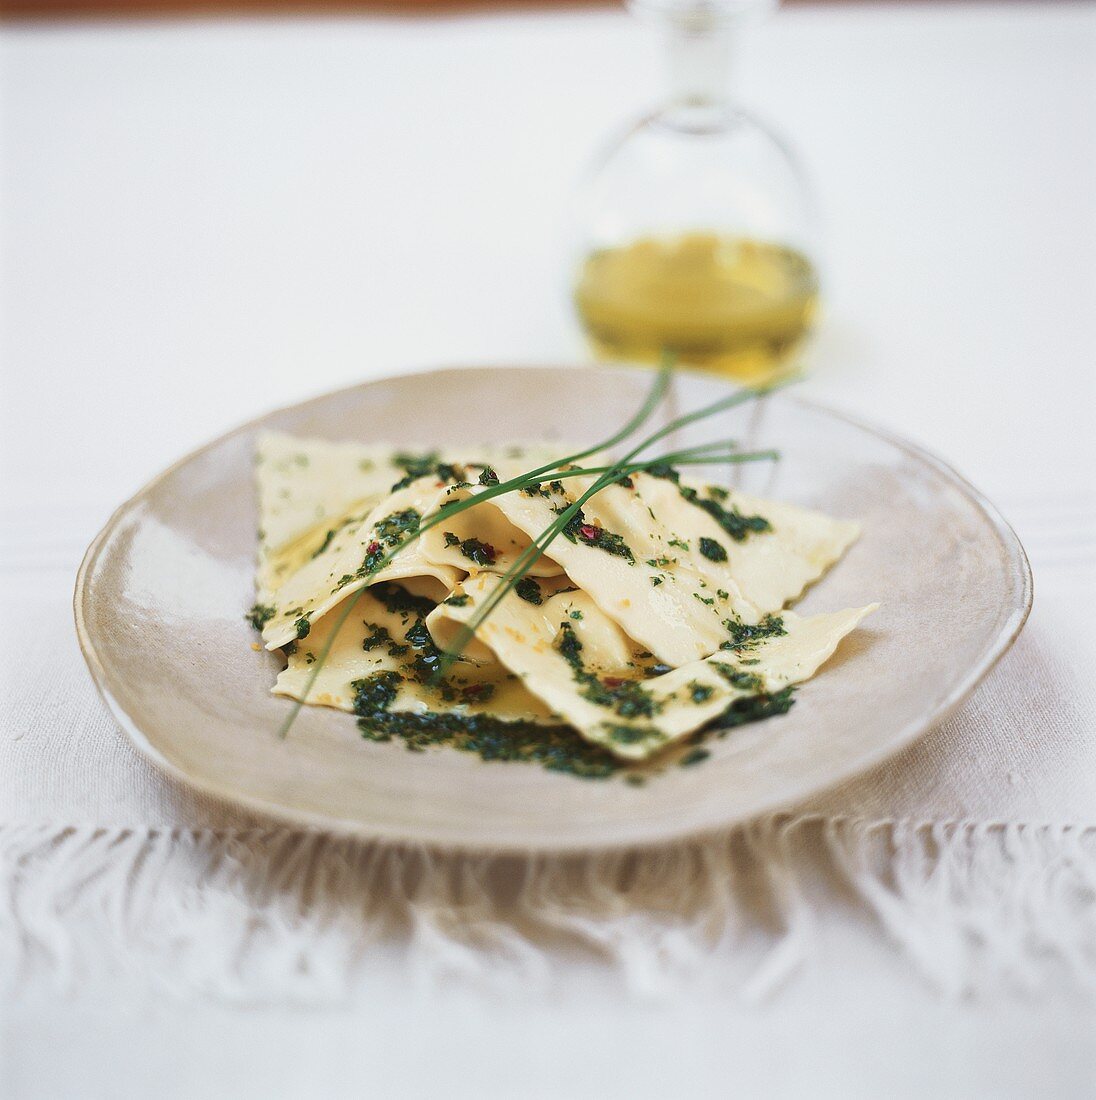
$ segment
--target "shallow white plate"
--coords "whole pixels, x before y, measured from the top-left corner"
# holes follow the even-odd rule
[[[578,850],[656,842],[716,829],[789,804],[847,778],[902,748],[954,709],[1008,647],[1024,623],[1031,601],[1031,575],[1021,545],[997,512],[951,469],[915,445],[784,394],[725,414],[667,441],[668,447],[732,435],[745,445],[780,447],[780,463],[736,470],[742,488],[862,521],[865,534],[848,555],[798,606],[805,611],[834,610],[879,600],[883,607],[846,641],[816,679],[803,686],[789,715],[749,725],[711,742],[712,757],[695,767],[675,767],[641,787],[552,773],[533,765],[489,763],[451,749],[409,754],[400,744],[362,741],[351,715],[306,707],[285,742],[275,735],[290,703],[268,694],[281,662],[275,654],[252,651],[253,633],[242,618],[253,599],[256,508],[252,478],[253,437],[267,427],[320,438],[429,445],[554,438],[597,440],[630,417],[651,383],[650,373],[625,367],[447,370],[374,382],[281,410],[236,430],[180,461],[119,508],[85,555],[75,591],[76,624],[86,660],[107,704],[136,745],[160,766],[203,790],[294,822],[386,838],[491,850]],[[726,394],[725,382],[684,373],[675,381],[669,416]]]

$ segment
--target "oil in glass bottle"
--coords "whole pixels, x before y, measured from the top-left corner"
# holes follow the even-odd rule
[[[733,46],[745,21],[772,5],[764,0],[633,0],[632,9],[660,24],[666,37],[672,89],[665,105],[633,126],[595,165],[581,197],[582,240],[574,288],[574,304],[595,354],[605,358],[653,362],[670,350],[680,362],[722,373],[753,385],[767,382],[790,370],[816,316],[819,292],[811,199],[802,174],[788,149],[753,117],[733,106],[726,91]]]

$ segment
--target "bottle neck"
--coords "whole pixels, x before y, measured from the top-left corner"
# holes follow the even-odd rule
[[[705,16],[703,11],[690,18],[684,16],[666,21],[664,36],[669,82],[670,103],[676,107],[723,107],[729,102],[732,88],[733,67],[737,58],[738,28]]]
[[[663,34],[668,65],[672,106],[720,110],[728,104],[738,45],[743,30],[757,22],[778,6],[779,0],[626,0],[628,7],[642,20],[659,28]]]

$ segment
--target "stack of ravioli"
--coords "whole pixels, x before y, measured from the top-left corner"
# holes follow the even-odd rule
[[[385,714],[485,716],[504,722],[568,727],[622,761],[643,761],[714,722],[739,700],[777,693],[812,676],[875,605],[806,617],[784,609],[843,555],[859,534],[858,525],[783,503],[766,501],[668,471],[641,473],[599,492],[584,505],[580,523],[555,539],[523,579],[482,622],[443,678],[437,675],[439,653],[452,644],[522,551],[593,483],[589,476],[568,477],[500,495],[460,511],[409,542],[378,570],[377,563],[449,502],[471,500],[491,486],[559,457],[559,450],[511,445],[411,454],[386,445],[341,444],[266,432],[257,442],[260,536],[255,621],[269,650],[283,649],[288,660],[272,691],[311,704],[359,712],[373,687]]]

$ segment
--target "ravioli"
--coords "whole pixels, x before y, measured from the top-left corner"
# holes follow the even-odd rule
[[[775,506],[764,517],[771,527],[736,541],[702,508],[683,500],[676,483],[637,473],[631,487],[609,486],[583,506],[583,521],[571,538],[561,534],[551,546],[551,554],[575,584],[590,594],[604,613],[619,623],[628,634],[668,664],[680,665],[712,653],[728,638],[728,622],[756,623],[767,613],[780,609],[838,558],[858,534],[858,526],[790,506]],[[557,510],[581,496],[593,479],[573,478],[563,483],[563,491],[548,495],[507,494],[490,502],[527,535],[535,536],[557,518]],[[750,509],[762,503],[741,496],[724,507],[727,511],[738,503]]]
[[[284,580],[302,566],[323,543],[331,526],[344,523],[355,511],[364,515],[389,492],[392,485],[403,475],[399,467],[392,463],[393,449],[387,445],[368,445],[299,439],[279,432],[265,432],[259,437],[256,456],[256,475],[260,510],[258,588],[259,603],[265,603]]]
[[[438,467],[450,467],[456,477],[473,476],[496,467],[504,479],[553,459],[559,448],[481,447],[475,460],[446,451],[413,455],[374,446],[299,440],[273,432],[260,437],[257,464],[260,511],[260,542],[256,602],[266,610],[263,640],[271,650],[305,635],[313,623],[348,595],[369,584],[424,576],[433,578],[439,600],[470,567],[479,567],[462,545],[471,537],[469,515],[474,510],[481,543],[499,549],[493,564],[505,569],[529,541],[487,505],[453,517],[453,525],[431,530],[405,548],[385,569],[374,571],[368,566],[416,529],[421,518],[438,510],[445,502],[466,499],[469,490],[439,474]],[[559,572],[550,559],[541,560],[533,570],[535,576]],[[412,475],[426,466],[431,472],[417,478]]]
[[[316,553],[278,588],[279,607],[262,632],[268,649],[281,647],[289,641],[306,637],[313,623],[351,594],[371,584],[426,576],[436,581],[442,593],[453,588],[463,575],[459,569],[431,560],[419,539],[411,542],[397,553],[391,562],[380,569],[370,568],[418,528],[421,518],[436,511],[447,499],[448,490],[436,488],[436,478],[422,478],[386,497],[358,521],[339,527],[329,544]]]
[[[641,760],[713,721],[737,699],[776,692],[811,677],[833,654],[839,643],[876,605],[804,618],[787,611],[780,618],[779,632],[665,671],[650,662],[651,653],[640,649],[584,592],[565,589],[544,593],[541,604],[533,605],[509,593],[477,631],[477,637],[539,697],[587,738],[625,759]],[[462,591],[471,598],[466,604],[440,604],[426,620],[433,636],[443,648],[499,585],[499,577],[484,573],[465,581]]]
[[[390,679],[395,696],[387,708],[393,712],[431,713],[441,710],[463,715],[486,714],[508,721],[555,723],[559,721],[540,698],[529,693],[519,678],[498,662],[489,651],[480,650],[478,662],[468,653],[446,680],[444,689],[431,683],[431,673],[438,654],[424,621],[434,602],[393,585],[380,585],[360,593],[339,629],[344,607],[339,607],[319,621],[307,640],[294,648],[272,691],[302,701],[308,688],[307,702],[353,712],[358,691],[354,684],[380,673],[395,673]],[[309,684],[315,665],[330,640],[332,644],[313,682]]]
[[[734,578],[743,599],[762,615],[779,610],[797,598],[843,556],[860,535],[860,526],[857,522],[836,520],[816,511],[781,502],[765,500],[740,492],[682,477],[680,487],[669,479],[640,477],[641,495],[672,529],[682,532],[691,544],[707,537],[727,552],[726,563],[708,562],[701,553],[694,561],[703,574],[716,581]],[[742,539],[731,538],[704,505],[747,517],[759,516],[769,524],[769,531],[750,533]],[[681,488],[694,491],[702,504],[691,503],[682,496]]]
[[[465,625],[502,582],[502,575],[594,482],[560,466],[544,481],[463,508],[416,538],[422,522],[452,503],[474,500],[492,485],[554,460],[563,448],[486,447],[404,454],[388,446],[314,441],[268,432],[260,438],[257,465],[260,512],[258,604],[251,614],[268,649],[284,649],[288,660],[273,693],[360,714],[371,713],[483,716],[524,728],[568,724],[606,760],[642,761],[718,720],[744,700],[764,700],[812,676],[876,604],[804,618],[785,608],[842,556],[859,535],[858,524],[689,479],[667,468],[637,474],[594,495],[469,638]],[[442,649],[466,641],[444,678],[436,675]]]

